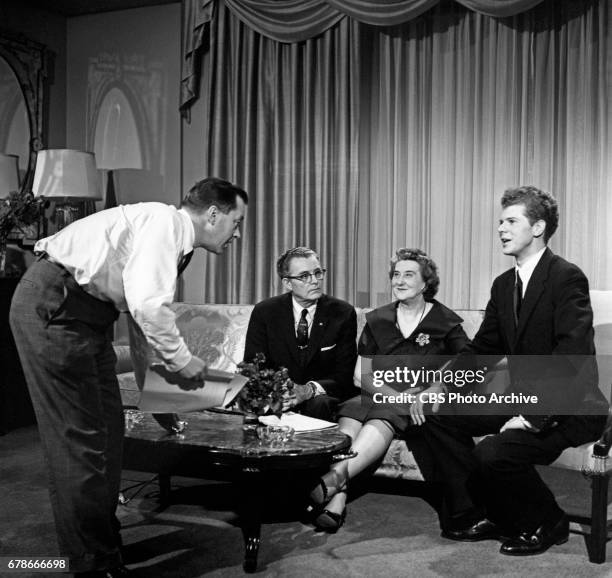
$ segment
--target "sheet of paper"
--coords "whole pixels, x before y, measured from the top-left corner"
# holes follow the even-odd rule
[[[169,372],[163,365],[153,365],[146,371],[144,386],[140,396],[139,409],[143,411],[158,413],[184,413],[198,411],[215,407],[223,407],[230,403],[239,392],[247,381],[246,377],[226,372],[216,371],[208,373],[206,381],[200,382],[183,378],[177,374]]]
[[[232,380],[227,384],[228,386],[222,405],[219,407],[226,407],[230,405],[234,400],[238,394],[242,389],[248,380],[245,376],[239,375],[234,375]]]
[[[291,412],[281,414],[281,419],[274,415],[268,416],[263,416],[259,417],[259,421],[265,425],[281,426],[290,426],[297,432],[315,431],[329,428],[336,427],[336,423],[331,422]]]

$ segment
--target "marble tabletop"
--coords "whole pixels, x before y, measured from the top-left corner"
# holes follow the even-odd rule
[[[125,433],[126,443],[133,457],[135,446],[142,451],[155,449],[158,454],[162,453],[167,455],[169,451],[177,455],[187,452],[192,455],[195,451],[202,458],[220,465],[255,465],[259,468],[290,467],[313,467],[327,463],[335,454],[348,450],[351,439],[336,427],[322,430],[297,433],[289,440],[281,444],[262,443],[255,428],[244,428],[242,415],[209,411],[183,414],[178,417],[188,423],[182,434],[170,434],[160,426],[150,414],[137,414],[136,419],[128,419]],[[150,455],[153,462],[156,456]]]

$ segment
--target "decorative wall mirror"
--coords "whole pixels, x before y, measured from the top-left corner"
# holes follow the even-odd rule
[[[21,191],[30,190],[32,183],[37,151],[43,147],[43,124],[44,92],[46,73],[46,48],[41,44],[29,40],[23,36],[0,30],[0,152],[19,156],[19,166]]]

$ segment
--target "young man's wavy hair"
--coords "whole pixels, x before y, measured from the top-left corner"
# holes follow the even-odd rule
[[[533,186],[529,185],[515,188],[510,188],[505,191],[501,200],[501,205],[503,209],[513,205],[522,204],[525,208],[525,213],[531,225],[540,220],[545,221],[544,242],[547,243],[557,229],[559,220],[558,205],[556,199],[549,193],[541,190]]]

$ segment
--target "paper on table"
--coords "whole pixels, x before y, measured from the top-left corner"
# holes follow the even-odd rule
[[[287,412],[282,414],[280,419],[276,415],[262,416],[259,417],[259,421],[265,425],[279,426],[288,426],[293,428],[297,432],[315,431],[329,428],[336,427],[336,423],[331,422],[291,412]]]
[[[145,377],[144,386],[140,396],[139,407],[141,411],[160,413],[182,413],[198,411],[215,407],[223,407],[229,404],[236,396],[248,380],[244,376],[217,370],[208,370],[207,379],[202,382],[184,378],[176,373],[169,372],[163,365],[157,364],[148,368]]]

